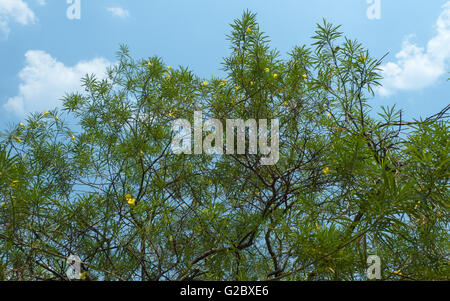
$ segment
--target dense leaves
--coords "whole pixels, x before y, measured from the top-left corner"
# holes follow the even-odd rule
[[[234,21],[230,35],[231,53],[222,63],[227,78],[200,78],[187,68],[166,66],[158,57],[134,60],[124,45],[118,54],[118,61],[103,79],[88,74],[82,81],[86,92],[66,95],[62,109],[33,114],[25,121],[5,133],[0,143],[0,279],[25,280],[55,279],[66,280],[67,257],[73,254],[80,257],[89,280],[366,280],[367,256],[376,254],[381,258],[383,279],[448,279],[449,135],[446,111],[425,120],[406,122],[395,108],[384,108],[378,116],[370,110],[369,101],[380,80],[380,59],[375,59],[358,42],[344,38],[339,28],[325,22],[318,26],[311,46],[296,46],[284,60],[260,30],[253,13],[244,13],[241,19]],[[178,117],[193,121],[194,110],[202,110],[205,118],[280,119],[280,159],[275,166],[261,166],[259,155],[176,155],[171,152],[171,122]]]

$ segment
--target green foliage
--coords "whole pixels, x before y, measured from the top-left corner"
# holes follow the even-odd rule
[[[370,113],[369,98],[380,81],[379,68],[381,60],[375,59],[358,42],[344,38],[339,29],[326,22],[318,26],[311,46],[294,47],[287,59],[281,59],[257,24],[255,15],[247,12],[231,25],[231,54],[222,62],[227,78],[201,79],[185,67],[170,68],[158,57],[134,60],[124,45],[118,53],[118,63],[110,68],[105,80],[89,74],[82,80],[86,92],[66,95],[62,110],[31,114],[26,121],[4,133],[0,146],[0,280],[66,280],[66,258],[72,254],[79,255],[90,280],[365,280],[367,256],[376,254],[382,259],[383,279],[448,279],[449,124],[444,115],[422,121],[404,122],[399,111],[389,107],[375,118]],[[177,118],[192,120],[195,109],[223,121],[228,118],[280,119],[280,159],[276,166],[260,166],[259,155],[175,155],[170,151],[172,121]]]

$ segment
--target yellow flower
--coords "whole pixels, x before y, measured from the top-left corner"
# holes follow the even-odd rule
[[[79,274],[79,276],[81,280],[85,280],[87,277],[88,272],[86,271],[84,272]]]
[[[328,167],[326,167],[323,171],[323,172],[326,176],[330,171]]]
[[[71,139],[72,141],[76,140],[76,137],[73,135],[71,135]]]
[[[135,207],[136,206],[135,202],[136,202],[134,198],[132,198],[127,201],[128,203],[131,207]]]
[[[221,81],[221,86],[225,86],[227,82],[225,79]]]
[[[47,115],[50,113],[46,110],[45,109],[43,113],[45,117]]]
[[[173,68],[169,65],[167,68],[168,68],[169,70]]]
[[[284,105],[288,106],[286,105],[288,105],[288,101],[284,101]]]
[[[238,86],[236,86],[235,89],[236,92],[239,91],[240,87]]]
[[[270,70],[267,66],[265,69],[265,72],[269,72]]]
[[[58,121],[59,121],[59,117],[57,116],[55,116],[55,120]]]
[[[149,61],[147,64],[148,67],[151,67],[152,65],[153,64]]]
[[[400,275],[404,275],[401,273],[401,270],[397,270],[399,271],[394,271],[394,274],[402,276]]]
[[[171,75],[169,74],[167,74],[166,78],[169,79],[171,78]]]
[[[13,138],[15,139],[17,143],[21,143],[22,141],[20,138],[16,137]]]
[[[364,62],[366,61],[366,58],[363,54],[360,58],[361,61]]]
[[[327,116],[330,117],[331,117],[331,113],[328,113]]]
[[[173,118],[174,117],[174,113],[172,111],[171,113],[170,111],[169,116]]]
[[[125,195],[125,198],[127,202],[131,207],[135,207],[136,203],[135,205],[136,200],[129,194]]]
[[[25,128],[25,124],[21,123],[19,123],[19,127],[23,128],[24,126]]]
[[[208,82],[207,81],[203,81],[202,85],[203,83],[203,86],[207,86],[208,84]]]
[[[250,85],[253,86],[254,84],[254,82],[252,81],[250,81]]]
[[[304,74],[302,75],[303,79],[306,79],[308,77],[306,76],[308,75]]]
[[[274,73],[273,76],[273,78],[277,78],[278,74]]]
[[[13,187],[16,187],[19,182],[18,180],[14,180],[11,182],[11,186]]]
[[[253,30],[249,27],[247,27],[246,31],[247,33],[251,33],[252,31]]]

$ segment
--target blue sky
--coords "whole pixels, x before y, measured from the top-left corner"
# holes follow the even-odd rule
[[[214,74],[221,74],[221,59],[229,54],[229,46],[225,36],[230,31],[229,24],[247,9],[257,13],[261,29],[269,35],[273,46],[284,55],[296,45],[310,44],[315,27],[323,18],[340,25],[348,38],[357,39],[371,51],[372,56],[379,57],[389,52],[384,65],[385,85],[370,102],[373,107],[395,104],[406,111],[406,116],[410,118],[426,117],[439,111],[448,104],[450,49],[450,0],[425,0],[287,0],[270,1],[266,0],[127,0],[80,0],[81,18],[70,20],[65,12],[70,5],[64,0],[0,0],[0,111],[1,117],[0,126],[2,130],[9,124],[22,121],[30,111],[51,109],[59,104],[59,100],[65,93],[79,90],[79,79],[87,72],[101,73],[108,64],[115,61],[115,53],[123,42],[129,46],[133,56],[137,58],[158,55],[168,64],[188,66],[198,74],[207,78]],[[380,19],[368,19],[367,10],[375,1],[380,1]]]

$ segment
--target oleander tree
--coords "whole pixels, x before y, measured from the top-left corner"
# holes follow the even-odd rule
[[[311,45],[295,47],[288,55],[282,56],[270,46],[269,38],[259,29],[255,14],[247,12],[231,25],[230,55],[222,61],[226,77],[201,78],[188,68],[167,66],[159,57],[134,60],[126,46],[121,46],[116,64],[110,67],[104,79],[88,74],[82,81],[85,92],[66,95],[61,108],[32,114],[22,123],[4,132],[0,142],[0,280],[67,280],[68,256],[77,254],[81,261],[80,279],[89,280],[366,280],[367,258],[371,255],[380,256],[382,280],[445,280],[449,274],[449,157],[448,107],[438,114],[422,120],[405,121],[395,107],[372,111],[374,89],[380,85],[380,59],[372,58],[369,51],[356,41],[345,38],[338,28],[325,21],[318,25]],[[174,135],[170,126],[176,118],[193,120],[194,111],[202,111],[204,118],[229,119],[279,119],[279,162],[264,167],[260,162],[261,154],[192,155],[172,153],[170,144]]]

